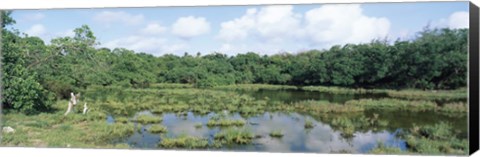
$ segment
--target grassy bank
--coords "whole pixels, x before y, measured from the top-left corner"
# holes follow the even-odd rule
[[[251,91],[266,90],[295,90],[299,89],[299,88],[295,86],[285,85],[279,85],[261,84],[235,84],[231,85],[228,85],[212,87],[215,89],[234,90],[247,90]]]
[[[15,133],[3,133],[1,142],[2,146],[15,146],[38,147],[65,147],[98,148],[128,148],[128,145],[122,144],[112,144],[112,142],[133,134],[134,130],[134,125],[131,123],[120,123],[108,124],[105,120],[105,114],[93,107],[91,111],[86,115],[76,114],[72,113],[64,118],[63,112],[66,110],[59,110],[68,102],[64,101],[58,101],[55,105],[59,111],[52,113],[44,113],[36,115],[10,114],[3,115],[3,122],[4,126],[9,126],[15,129]]]
[[[359,88],[355,89],[351,88],[336,87],[314,86],[307,86],[299,88],[306,91],[311,91],[328,93],[335,94],[374,94],[383,95],[392,98],[396,98],[412,100],[427,100],[431,101],[436,100],[447,101],[454,100],[462,101],[466,101],[467,97],[467,88],[461,88],[454,90],[429,90],[407,89],[400,90],[384,89],[365,89]]]

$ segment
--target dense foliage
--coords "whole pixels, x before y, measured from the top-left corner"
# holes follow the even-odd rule
[[[376,88],[399,89],[411,88],[424,89],[454,89],[466,86],[467,72],[467,39],[468,29],[431,29],[427,28],[419,33],[415,39],[410,41],[397,41],[390,43],[386,41],[376,40],[369,43],[338,45],[325,50],[313,50],[295,54],[285,53],[268,56],[252,52],[230,56],[220,53],[215,53],[204,55],[198,54],[194,56],[187,53],[182,56],[168,54],[157,57],[149,54],[118,48],[111,50],[107,48],[98,48],[98,43],[93,33],[88,26],[84,25],[74,30],[74,37],[64,37],[52,39],[51,44],[46,44],[39,38],[26,35],[4,27],[15,23],[7,11],[2,13],[2,50],[3,54],[2,81],[4,90],[2,100],[6,108],[11,108],[27,113],[33,113],[48,109],[53,94],[58,98],[67,98],[70,92],[86,88],[92,85],[100,85],[105,86],[112,85],[141,88],[154,83],[179,83],[192,84],[196,87],[203,88],[233,84],[255,84],[310,85],[337,86],[356,88]]]
[[[2,101],[5,108],[10,108],[24,113],[31,114],[49,110],[51,103],[51,95],[39,82],[39,78],[36,72],[29,69],[28,64],[30,64],[27,57],[34,52],[30,51],[39,44],[43,44],[44,42],[38,43],[39,39],[27,37],[24,38],[20,37],[18,32],[14,31],[8,31],[2,28],[2,39],[1,37],[2,47],[1,49],[2,53]],[[11,13],[9,12],[2,15],[2,27],[16,22],[8,16]]]

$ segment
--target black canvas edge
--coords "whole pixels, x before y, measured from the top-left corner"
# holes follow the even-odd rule
[[[3,131],[3,118],[2,120],[3,113],[3,109],[2,111],[3,105],[2,101],[3,99],[3,81],[2,82],[1,80],[3,80],[3,71],[2,73],[3,63],[3,54],[2,49],[3,45],[2,40],[2,29],[4,28],[0,28],[0,128],[1,129],[0,132],[0,144],[2,141],[3,137],[2,135]],[[4,13],[0,12],[0,27],[2,27],[2,20],[3,14]],[[2,10],[0,9],[0,11],[4,11]]]
[[[477,151],[478,151],[480,138],[479,137],[479,8],[474,3],[470,2],[469,7],[469,59],[468,72],[469,76],[468,80],[468,90],[469,118],[469,129],[468,133],[469,141],[469,154],[471,155]]]

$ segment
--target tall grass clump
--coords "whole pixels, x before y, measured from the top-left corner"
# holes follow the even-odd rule
[[[389,110],[408,111],[423,111],[434,110],[437,108],[437,104],[433,102],[429,101],[415,101],[403,100],[384,98],[382,99],[369,99],[351,100],[346,102],[345,105],[350,106],[359,106],[369,110]]]
[[[240,129],[229,128],[225,130],[223,130],[215,135],[214,138],[217,142],[228,144],[248,144],[252,143],[254,136],[254,135],[251,131],[244,128]]]
[[[207,126],[210,127],[218,126],[222,127],[237,126],[241,126],[245,125],[246,122],[243,120],[232,120],[224,119],[216,120],[212,119],[207,122]]]
[[[199,129],[203,127],[203,124],[202,123],[198,123],[193,126],[197,129]]]
[[[347,138],[352,137],[353,137],[354,133],[358,131],[379,131],[383,129],[387,129],[388,123],[389,125],[388,121],[380,119],[378,114],[374,113],[372,117],[367,117],[363,115],[354,117],[350,117],[346,115],[342,116],[336,117],[330,120],[328,120],[330,125],[334,130],[338,130],[340,131],[342,136]]]
[[[305,129],[310,129],[314,127],[314,125],[313,121],[309,119],[305,119],[304,126]]]
[[[160,147],[165,148],[169,148],[167,149],[174,148],[179,148],[194,149],[207,148],[208,146],[208,140],[204,138],[195,137],[191,136],[183,135],[178,136],[180,137],[172,138],[168,138],[164,137],[159,144]]]
[[[149,115],[140,115],[138,116],[137,116],[135,120],[133,121],[135,121],[142,124],[157,123],[159,123],[163,120],[161,119],[163,118]]]
[[[153,125],[147,130],[151,133],[165,133],[167,132],[167,128],[165,126],[161,125]]]
[[[284,135],[282,131],[280,130],[273,130],[273,131],[269,133],[270,137],[279,138],[283,137]]]
[[[405,153],[405,152],[401,150],[401,149],[397,147],[393,147],[385,146],[382,142],[378,142],[376,146],[376,147],[369,151],[369,153],[376,154],[400,154]]]

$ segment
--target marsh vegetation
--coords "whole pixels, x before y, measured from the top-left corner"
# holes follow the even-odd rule
[[[93,86],[84,91],[86,100],[91,103],[92,109],[87,115],[75,114],[64,117],[62,115],[66,101],[58,101],[54,106],[58,112],[44,113],[37,115],[5,114],[6,124],[17,129],[16,134],[5,134],[1,144],[13,146],[75,147],[116,148],[200,149],[217,150],[275,151],[312,152],[336,152],[340,151],[327,147],[309,143],[316,143],[311,138],[338,146],[345,152],[356,153],[415,153],[462,154],[467,152],[466,121],[467,110],[465,102],[445,103],[441,105],[430,99],[399,99],[389,96],[373,98],[369,97],[365,98],[357,97],[350,100],[333,102],[313,99],[286,101],[280,97],[256,98],[250,95],[267,90],[282,93],[314,92],[285,89],[236,90],[216,89],[197,89],[193,87],[177,88],[149,88],[137,89],[133,88]],[[282,149],[286,147],[292,147],[291,142],[304,144],[296,149]],[[351,94],[336,94],[340,97],[351,98]],[[330,93],[315,92],[320,98]],[[66,139],[55,136],[60,132],[65,135]],[[94,135],[89,131],[100,131]],[[273,143],[278,147],[267,146]],[[15,122],[11,119],[23,119]],[[369,137],[367,141],[360,140]]]

